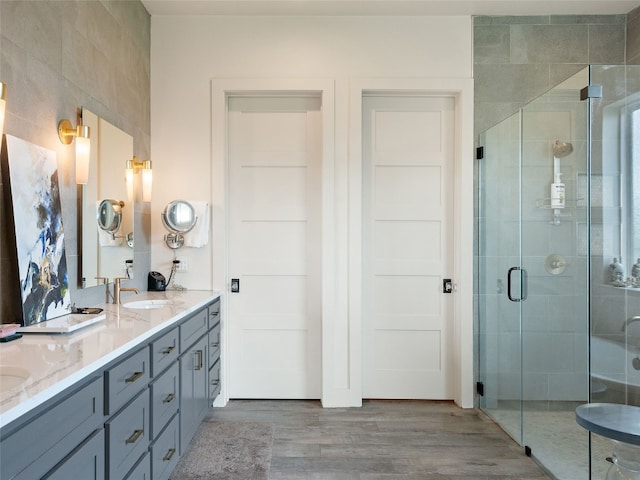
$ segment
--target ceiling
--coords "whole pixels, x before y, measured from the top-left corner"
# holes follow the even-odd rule
[[[640,0],[141,0],[151,15],[323,15],[332,16],[337,15],[406,16],[435,15],[564,15],[625,14],[640,5]]]

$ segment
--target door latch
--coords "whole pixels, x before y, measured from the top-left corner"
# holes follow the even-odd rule
[[[452,279],[443,279],[443,293],[449,294],[453,292],[453,286]]]

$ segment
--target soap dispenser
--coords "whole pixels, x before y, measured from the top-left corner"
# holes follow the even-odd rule
[[[610,283],[617,286],[621,286],[624,282],[625,274],[623,265],[619,262],[617,257],[614,257],[613,262],[609,266],[609,279]]]

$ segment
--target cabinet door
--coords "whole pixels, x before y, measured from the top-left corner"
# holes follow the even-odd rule
[[[210,368],[209,373],[209,404],[212,404],[215,399],[220,392],[221,387],[220,380],[220,360],[218,359],[214,365]]]
[[[179,329],[176,327],[158,339],[151,343],[151,374],[154,378],[173,364],[177,360],[179,353]]]
[[[138,463],[132,470],[128,475],[125,480],[151,480],[151,460],[150,462],[151,455],[147,452]]]
[[[147,347],[141,349],[116,365],[110,368],[105,372],[106,390],[106,413],[110,415],[115,413],[139,392],[146,388],[148,384],[150,376],[149,359],[149,348]]]
[[[105,441],[104,438],[104,429],[98,430],[84,442],[62,462],[57,466],[53,470],[43,477],[43,480],[67,480],[71,479],[94,480],[103,480],[105,477],[104,452]]]
[[[179,445],[179,418],[176,414],[166,428],[151,447],[151,453],[153,480],[167,480],[177,464],[179,459],[178,451]]]
[[[178,410],[179,406],[179,373],[178,362],[175,362],[173,366],[166,371],[151,384],[151,394],[152,410],[151,408],[152,420],[151,425],[152,429],[150,438],[154,440],[169,421]]]
[[[211,304],[210,304],[208,308],[209,312],[209,329],[210,329],[220,322],[220,300],[219,298]]]
[[[40,478],[48,472],[103,424],[103,382],[101,377],[90,381],[85,385],[69,394],[65,393],[63,400],[58,399],[47,405],[47,409],[34,418],[18,425],[16,431],[5,436],[4,430],[0,444],[0,479],[21,479],[29,480]],[[30,452],[29,456],[24,454]]]
[[[129,472],[147,450],[149,443],[149,391],[145,390],[125,408],[107,422],[107,443],[108,447],[107,454],[110,479],[122,479]]]
[[[182,355],[180,359],[180,367],[181,371],[180,378],[180,434],[181,440],[180,451],[182,455],[206,413],[208,405],[208,391],[206,362],[207,358],[208,338],[206,334],[198,340],[189,351]]]
[[[208,308],[203,308],[194,314],[181,324],[179,328],[180,334],[180,352],[184,353],[192,348],[190,348],[199,337],[206,333],[208,329]]]

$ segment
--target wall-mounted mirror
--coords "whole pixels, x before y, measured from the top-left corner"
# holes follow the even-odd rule
[[[125,176],[126,161],[133,158],[133,137],[86,109],[82,109],[83,125],[88,125],[91,130],[91,155],[88,184],[77,187],[83,191],[79,196],[81,203],[81,212],[80,224],[81,238],[80,287],[91,287],[103,283],[95,277],[106,277],[111,281],[116,277],[126,277],[133,264],[133,199],[129,197]],[[119,224],[114,223],[119,219]]]
[[[167,205],[161,214],[161,218],[164,226],[170,233],[165,236],[165,242],[168,247],[172,249],[181,248],[184,244],[184,234],[192,230],[196,224],[197,220],[194,207],[189,202],[182,200],[174,200]]]

